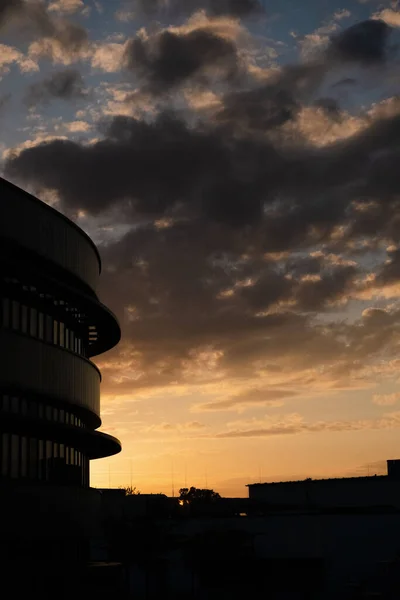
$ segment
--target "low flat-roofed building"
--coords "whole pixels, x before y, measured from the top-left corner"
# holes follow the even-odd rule
[[[248,484],[249,500],[265,507],[276,507],[317,509],[330,508],[364,508],[381,507],[400,509],[400,460],[387,460],[388,470],[387,475],[378,475],[363,477],[335,478],[327,479],[309,479],[294,481]]]

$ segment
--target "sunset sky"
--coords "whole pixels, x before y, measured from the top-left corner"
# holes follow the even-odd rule
[[[245,484],[257,481],[383,473],[385,460],[400,455],[400,2],[364,0],[176,0],[0,0],[0,168],[5,177],[43,199],[77,222],[98,243],[104,265],[98,297],[119,317],[123,339],[116,349],[95,359],[103,374],[102,397],[103,430],[120,438],[124,450],[116,457],[92,462],[92,485],[99,487],[135,484],[141,491],[170,493],[186,484],[212,488],[227,496],[247,496]]]

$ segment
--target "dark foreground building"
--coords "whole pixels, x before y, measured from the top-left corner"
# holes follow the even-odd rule
[[[0,539],[5,557],[53,557],[66,555],[74,560],[87,554],[94,527],[98,492],[89,489],[89,460],[117,454],[121,450],[120,441],[97,430],[101,424],[99,403],[101,374],[90,358],[108,350],[117,344],[120,338],[120,329],[115,317],[97,298],[96,289],[101,268],[98,251],[88,236],[72,222],[52,208],[4,180],[0,179],[0,501]]]

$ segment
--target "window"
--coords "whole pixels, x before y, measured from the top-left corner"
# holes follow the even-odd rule
[[[9,451],[10,435],[7,433],[3,433],[1,437],[1,448],[2,452],[1,461],[1,473],[4,477],[9,475]]]
[[[64,327],[64,323],[60,322],[59,325],[59,345],[62,347],[64,347],[65,340],[64,339],[64,334],[65,332]]]
[[[37,417],[38,411],[38,406],[36,401],[32,400],[30,400],[28,404],[28,408],[29,416],[34,417],[34,418]]]
[[[11,437],[11,452],[10,456],[11,462],[11,470],[10,474],[12,478],[17,478],[19,474],[19,436],[12,434]]]
[[[69,349],[69,328],[67,327],[65,327],[65,348],[68,349]]]
[[[59,341],[58,330],[58,321],[54,320],[53,325],[53,343],[57,345],[58,345]]]
[[[27,439],[24,435],[20,439],[20,467],[21,465],[20,476],[23,477],[27,477],[28,473],[27,449]]]
[[[45,457],[47,461],[53,457],[53,445],[51,441],[46,441],[45,444]]]
[[[38,459],[39,461],[38,444],[38,440],[34,438],[30,438],[29,441],[28,467],[28,475],[31,479],[35,479],[40,477],[39,471],[38,466],[39,468]]]
[[[54,336],[53,327],[53,320],[52,316],[48,315],[46,315],[45,320],[45,341],[51,343],[53,342],[53,334]]]
[[[17,414],[19,411],[19,398],[17,397],[12,397],[11,400],[11,410],[12,412]]]
[[[9,327],[10,325],[10,300],[7,298],[3,298],[2,307],[2,316],[3,326],[5,327]]]
[[[18,301],[13,300],[12,303],[12,328],[16,330],[20,330],[20,305]]]
[[[41,340],[45,339],[44,338],[44,314],[40,312],[38,314],[38,335],[37,337]]]
[[[37,337],[37,329],[38,321],[37,323],[38,317],[37,311],[35,308],[31,308],[30,311],[30,332],[31,336],[36,337]]]
[[[27,414],[27,402],[25,398],[22,398],[21,400],[21,404],[20,411],[23,416],[26,416]]]
[[[24,305],[22,305],[21,310],[21,329],[22,333],[28,333],[28,307]]]
[[[51,420],[52,420],[53,415],[53,411],[51,406],[46,406],[46,419]]]
[[[38,440],[38,460],[39,474],[38,472],[39,479],[46,479],[45,455],[44,441],[42,440]]]

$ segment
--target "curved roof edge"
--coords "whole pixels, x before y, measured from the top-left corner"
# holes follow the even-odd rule
[[[91,460],[100,458],[104,458],[118,454],[122,451],[122,446],[120,440],[113,436],[109,434],[103,432],[97,431],[93,431],[87,432],[95,443],[96,448],[92,448],[92,452],[89,452],[89,457]]]
[[[1,176],[0,177],[0,184],[10,188],[15,191],[17,191],[22,194],[28,199],[32,202],[39,204],[46,210],[51,211],[52,214],[68,223],[71,227],[77,230],[90,244],[94,250],[99,264],[99,274],[101,274],[102,264],[100,254],[98,249],[96,245],[88,234],[80,227],[74,222],[58,210],[52,207],[32,194]]]

